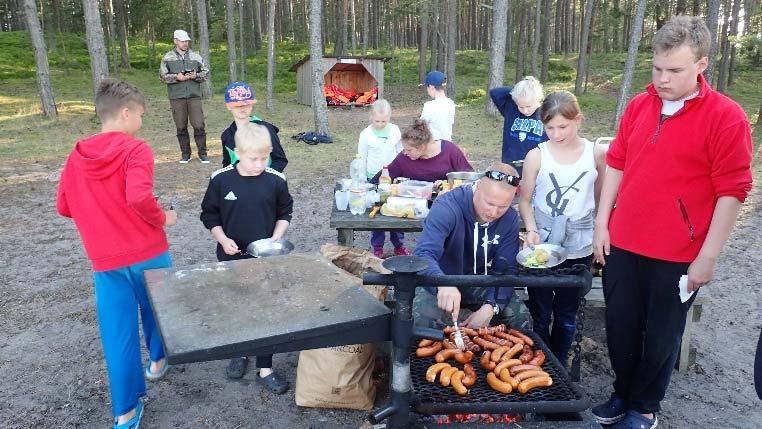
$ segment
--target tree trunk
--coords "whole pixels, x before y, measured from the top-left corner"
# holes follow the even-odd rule
[[[108,63],[103,32],[97,0],[83,0],[83,8],[86,30],[86,37],[92,73],[94,94],[96,94],[101,81],[105,79],[109,76]]]
[[[447,60],[446,70],[447,79],[446,92],[449,98],[454,98],[455,94],[456,47],[458,30],[457,27],[457,0],[447,0],[447,26],[448,30],[447,53]]]
[[[717,28],[719,16],[719,11],[721,0],[708,0],[707,26],[710,32],[711,38],[711,43],[708,58],[708,66],[704,72],[704,76],[707,81],[711,82],[715,65],[715,59],[718,50],[717,35]]]
[[[253,23],[252,28],[252,34],[254,42],[255,51],[258,52],[262,49],[261,26],[261,19],[260,0],[252,0]]]
[[[369,26],[370,26],[369,17],[369,2],[372,0],[363,0],[363,26],[362,47],[363,55],[367,55],[368,51],[368,40],[370,35],[370,31]]]
[[[574,93],[578,96],[581,95],[584,72],[586,69],[586,57],[591,20],[594,7],[595,0],[587,0],[584,21],[580,37],[580,49],[578,59]]]
[[[507,28],[506,43],[506,52],[509,57],[512,51],[513,41],[513,34],[515,30],[514,14],[514,10],[512,0],[508,0],[507,5],[507,19],[506,24]]]
[[[525,5],[519,3],[520,13],[520,19],[518,40],[516,54],[516,59],[517,63],[515,80],[516,82],[520,81],[526,72],[526,47],[528,28],[528,21],[531,9],[524,7]]]
[[[534,35],[532,40],[531,53],[530,57],[531,59],[531,71],[533,76],[538,76],[539,70],[537,59],[537,57],[541,34],[542,21],[541,20],[543,12],[543,0],[536,0],[535,7],[535,16]]]
[[[127,19],[126,11],[125,9],[123,0],[113,0],[114,12],[116,16],[116,27],[120,43],[121,59],[121,68],[130,69],[130,62],[128,42]]]
[[[507,30],[508,0],[494,0],[493,7],[492,33],[487,93],[492,89],[503,85]],[[497,116],[499,112],[492,101],[488,94],[486,100],[486,113],[492,116]]]
[[[701,0],[693,0],[692,11],[692,15],[695,16],[699,16],[701,13]]]
[[[207,18],[207,0],[196,0],[196,7],[198,18],[199,48],[202,59],[206,63],[210,70],[206,80],[201,85],[203,98],[208,99],[212,97],[212,78],[213,70],[211,70],[210,59],[209,32]]]
[[[228,83],[236,82],[237,80],[236,74],[237,68],[235,28],[235,0],[226,0],[226,16],[227,38],[228,64]]]
[[[731,70],[735,65],[733,60],[735,55],[735,42],[731,43],[731,39],[735,40],[738,33],[738,20],[741,0],[732,0],[732,15],[725,34],[725,42],[723,47],[723,51],[720,77],[718,80],[717,90],[722,92],[726,91],[728,85],[730,85],[732,70]]]
[[[246,45],[244,35],[244,28],[245,24],[244,13],[243,0],[235,0],[238,4],[239,39],[240,55],[240,80],[246,82],[246,57],[247,59]]]
[[[439,33],[441,9],[440,6],[441,4],[439,0],[430,0],[432,1],[430,10],[432,14],[431,45],[431,62],[430,69],[437,69],[439,61]]]
[[[108,47],[111,58],[111,68],[114,73],[118,74],[118,64],[116,52],[116,40],[114,18],[112,0],[104,0],[103,4],[104,6],[104,14],[106,18],[107,25],[106,26],[106,35],[109,42]]]
[[[351,31],[351,50],[352,56],[356,55],[357,44],[356,31],[356,17],[355,4],[355,0],[349,0],[350,2]]]
[[[548,69],[550,50],[550,18],[552,7],[552,0],[544,0],[544,10],[542,34],[541,41],[543,49],[541,72],[541,76],[540,80],[545,83],[548,79]]]
[[[675,15],[682,15],[686,14],[687,10],[687,0],[677,0],[675,8]]]
[[[193,6],[192,1],[188,1],[188,15],[190,26],[190,31],[189,35],[193,41],[197,37],[196,33],[195,26],[195,20],[193,12]],[[185,2],[182,3],[185,4]]]
[[[563,2],[562,0],[557,0],[556,3],[555,14],[555,18],[553,40],[553,51],[556,55],[561,53],[561,42],[562,20],[563,16],[562,12]]]
[[[322,0],[310,0],[310,61],[312,68],[312,103],[316,132],[320,134],[329,135],[329,131],[326,100],[324,94],[324,77],[322,61],[321,32],[321,16]]]
[[[428,15],[429,5],[427,0],[420,3],[420,15],[419,19],[420,25],[420,41],[418,45],[419,55],[418,69],[419,83],[424,82],[425,76],[427,72],[427,62],[428,40]]]
[[[268,19],[268,51],[267,74],[267,91],[266,106],[267,110],[273,110],[273,95],[275,66],[275,42],[274,44],[275,36],[275,12],[276,0],[270,0]]]
[[[42,29],[38,19],[36,4],[36,0],[24,0],[24,4],[26,23],[28,29],[31,37],[35,58],[37,83],[41,101],[43,113],[51,119],[57,119],[57,110],[51,86],[49,66],[46,46]]]
[[[718,75],[714,82],[712,82],[713,86],[720,92],[724,92],[725,87],[724,83],[726,79],[726,74],[729,57],[729,47],[728,32],[730,15],[731,3],[732,0],[724,0],[722,8],[723,8],[723,19],[719,37],[719,52],[721,56],[719,63]]]
[[[630,97],[630,88],[639,45],[642,34],[643,24],[643,20],[645,13],[647,0],[638,0],[636,12],[632,26],[632,34],[629,42],[628,53],[623,74],[620,95],[618,100],[614,128],[618,127],[626,105]]]
[[[336,17],[337,23],[336,41],[334,47],[333,56],[342,56],[346,55],[347,35],[347,25],[348,5],[347,0],[337,0],[338,13]]]

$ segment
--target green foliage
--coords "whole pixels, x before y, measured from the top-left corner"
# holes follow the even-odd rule
[[[548,80],[551,82],[573,82],[576,77],[576,69],[561,59],[557,58],[549,59],[548,68]]]

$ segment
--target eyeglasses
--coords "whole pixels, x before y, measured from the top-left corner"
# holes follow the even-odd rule
[[[509,184],[515,187],[518,187],[521,179],[520,177],[509,175],[499,171],[490,171],[485,171],[484,176],[497,181],[505,181]]]

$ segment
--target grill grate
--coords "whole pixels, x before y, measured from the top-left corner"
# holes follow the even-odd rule
[[[526,333],[535,341],[535,347],[539,346],[546,353],[546,360],[542,367],[553,378],[553,385],[549,387],[534,389],[523,395],[517,392],[506,394],[499,393],[490,388],[486,381],[486,372],[479,364],[478,357],[475,357],[472,363],[477,373],[477,381],[466,396],[459,396],[451,388],[442,386],[438,383],[429,383],[424,379],[427,368],[435,363],[434,358],[417,358],[413,347],[410,358],[410,364],[413,389],[418,402],[415,407],[417,412],[425,414],[474,413],[515,413],[538,412],[553,413],[582,411],[589,407],[589,398],[578,387],[571,383],[565,370],[561,367],[560,363],[536,334],[530,332]],[[461,364],[454,364],[461,368]]]

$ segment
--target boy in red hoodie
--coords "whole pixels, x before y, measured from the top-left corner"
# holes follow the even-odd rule
[[[610,429],[657,428],[660,409],[678,353],[687,313],[696,295],[681,300],[678,283],[685,282],[688,292],[696,292],[712,280],[717,259],[735,224],[739,209],[751,188],[752,143],[748,119],[738,103],[709,87],[702,74],[707,66],[711,35],[700,17],[675,16],[653,36],[652,83],[645,92],[634,97],[626,108],[616,137],[607,153],[607,168],[596,217],[593,242],[595,257],[604,264],[603,287],[606,304],[606,329],[609,354],[615,377],[611,399],[591,409],[598,423],[615,425]]]
[[[146,391],[144,377],[156,380],[166,373],[168,366],[145,286],[143,270],[172,266],[164,227],[176,224],[177,214],[172,210],[162,210],[153,194],[153,155],[149,145],[133,136],[140,130],[145,107],[145,98],[136,87],[125,82],[106,78],[99,86],[95,101],[96,112],[102,124],[102,132],[78,142],[68,158],[61,175],[57,198],[57,212],[63,216],[72,218],[81,236],[86,253],[92,264],[97,314],[101,339],[109,376],[115,429],[133,429],[138,427],[143,411],[143,397]],[[138,308],[150,359],[144,370],[141,360],[138,326]]]

